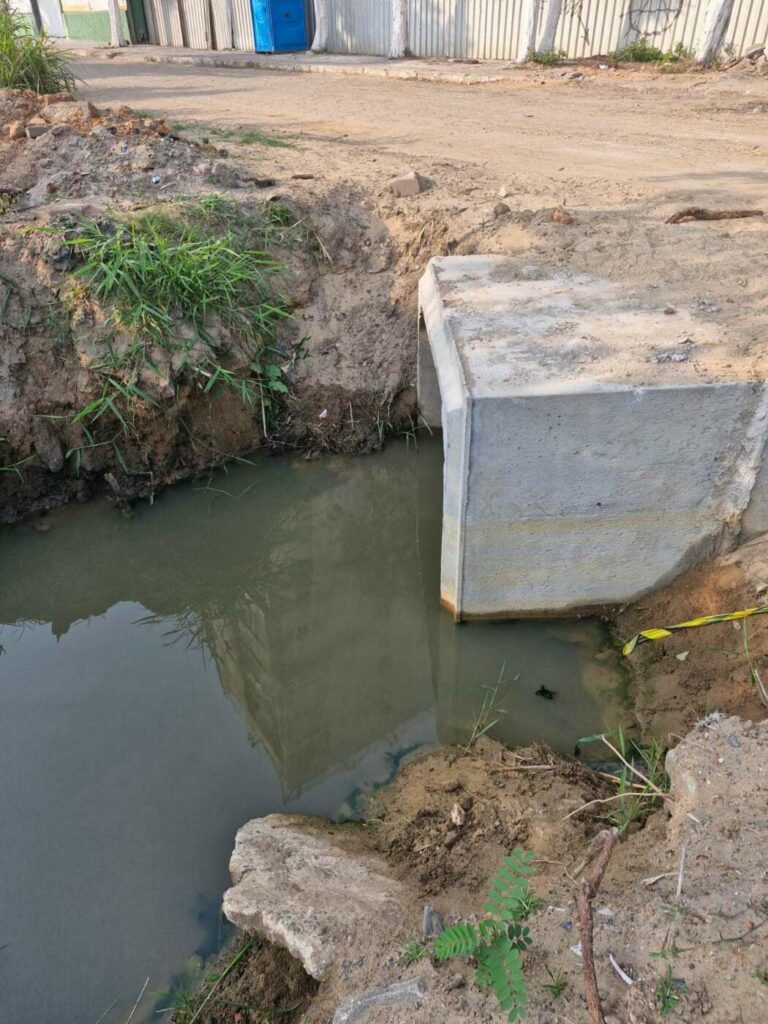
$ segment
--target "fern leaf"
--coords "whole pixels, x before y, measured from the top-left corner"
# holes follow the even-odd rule
[[[492,881],[486,899],[485,910],[504,923],[525,919],[530,911],[528,875],[533,871],[533,854],[516,847],[497,872]]]
[[[483,941],[473,926],[467,922],[459,922],[444,931],[435,939],[434,952],[436,959],[441,961],[457,957],[466,957],[474,956],[478,948],[484,945]]]
[[[518,1020],[525,1013],[526,992],[524,975],[519,951],[506,935],[500,935],[492,945],[484,948],[478,953],[477,981],[482,987],[492,987],[501,1008],[507,1015],[510,1022]]]

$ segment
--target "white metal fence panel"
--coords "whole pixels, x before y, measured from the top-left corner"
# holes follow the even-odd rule
[[[185,46],[184,41],[180,14],[177,0],[146,0],[145,10],[151,42],[158,45],[180,47]]]
[[[191,48],[208,49],[212,47],[211,17],[209,4],[208,0],[182,0],[182,14],[184,29],[185,45]]]
[[[555,44],[571,58],[605,55],[644,35],[651,43],[665,50],[681,45],[688,50],[695,50],[704,24],[708,0],[565,0]],[[409,0],[410,49],[415,56],[493,60],[516,60],[521,48],[525,0]],[[391,0],[329,0],[330,14],[329,48],[330,52],[386,55],[389,48],[391,25]],[[737,0],[726,41],[728,52],[741,53],[753,42],[768,43],[768,0]],[[543,25],[546,0],[539,0],[539,27]]]
[[[250,0],[232,0],[232,44],[235,49],[251,51],[255,50],[254,30]]]
[[[391,0],[329,0],[329,51],[339,53],[375,54],[386,55],[389,51],[391,32]]]

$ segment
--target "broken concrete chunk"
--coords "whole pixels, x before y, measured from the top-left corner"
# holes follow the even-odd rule
[[[412,197],[418,195],[425,190],[425,183],[421,176],[414,170],[405,175],[392,179],[389,184],[389,190],[396,196],[403,198]]]
[[[337,1008],[333,1018],[333,1024],[360,1024],[367,1020],[370,1011],[377,1007],[384,1006],[392,1006],[405,1004],[418,1005],[424,997],[425,991],[425,985],[422,979],[408,979],[410,980],[396,982],[384,988],[372,990],[362,995],[346,1001]]]
[[[507,203],[502,202],[498,202],[494,207],[492,212],[494,219],[497,219],[505,214],[510,212],[510,208]]]
[[[88,101],[71,101],[67,102],[58,102],[46,105],[41,112],[41,119],[49,124],[78,123],[88,121],[98,116],[99,112],[95,106]]]
[[[336,964],[353,955],[366,934],[398,928],[408,912],[404,887],[388,875],[385,864],[374,856],[346,849],[345,836],[334,832],[325,820],[285,815],[272,815],[249,822],[239,830],[229,867],[234,884],[224,895],[223,907],[226,917],[240,929],[258,934],[286,948],[314,978],[322,981]]]
[[[36,116],[29,120],[26,124],[25,132],[28,138],[32,139],[41,136],[49,130],[49,126],[40,116]]]

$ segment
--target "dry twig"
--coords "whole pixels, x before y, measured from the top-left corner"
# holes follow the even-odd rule
[[[705,208],[689,207],[683,209],[672,215],[667,219],[666,224],[676,224],[694,220],[699,221],[710,221],[728,219],[738,219],[763,216],[763,210],[748,210],[744,209],[730,210],[709,210]]]
[[[594,961],[593,934],[594,924],[592,903],[599,890],[614,848],[619,838],[619,829],[613,828],[600,833],[594,839],[587,857],[588,867],[582,880],[578,900],[578,913],[580,926],[585,992],[589,1016],[591,1024],[606,1024],[599,993]]]

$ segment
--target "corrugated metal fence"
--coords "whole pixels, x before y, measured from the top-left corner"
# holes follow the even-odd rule
[[[555,46],[572,58],[606,54],[643,35],[666,51],[679,45],[695,50],[703,26],[708,0],[566,0]],[[417,57],[514,60],[524,44],[524,3],[520,0],[409,0],[410,51]],[[330,0],[330,52],[387,55],[390,40],[391,0]],[[768,43],[768,0],[737,0],[725,43],[729,52],[740,53],[753,42]],[[543,23],[546,0],[539,3],[539,25]]]

